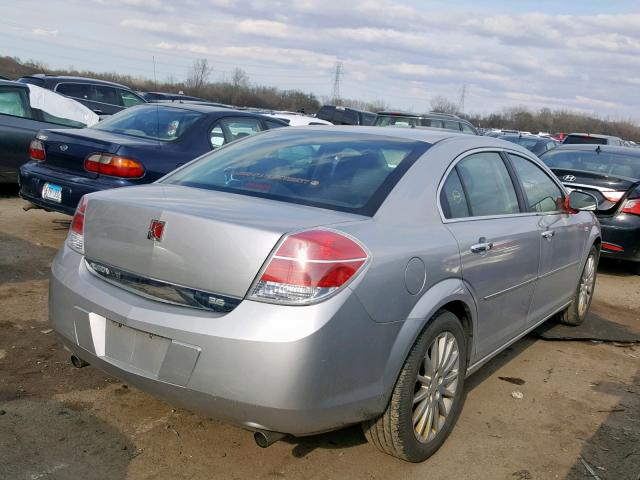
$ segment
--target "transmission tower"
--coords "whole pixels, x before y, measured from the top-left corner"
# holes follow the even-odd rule
[[[461,91],[458,107],[458,111],[461,113],[464,113],[465,96],[466,96],[467,85],[463,84]]]
[[[337,105],[340,103],[340,84],[341,78],[344,74],[343,69],[343,63],[339,61],[336,64],[334,78],[333,86],[332,99],[333,103]]]

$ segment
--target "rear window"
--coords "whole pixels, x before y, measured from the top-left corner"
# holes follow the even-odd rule
[[[155,104],[151,106],[129,108],[118,113],[92,127],[96,129],[110,132],[163,141],[175,141],[188,131],[195,122],[202,118],[203,114],[197,112]]]
[[[606,138],[596,137],[591,136],[573,135],[568,135],[563,142],[565,144],[595,144],[606,145],[608,142]]]
[[[640,179],[640,155],[634,156],[608,152],[602,152],[598,153],[594,150],[580,151],[569,151],[558,149],[554,149],[545,153],[540,157],[547,166],[552,169],[559,169],[588,172],[602,175],[606,175],[636,179]]]
[[[429,146],[424,142],[348,132],[304,131],[292,131],[288,129],[278,129],[254,136],[211,153],[164,179],[162,183],[167,183],[234,193],[372,216],[404,173]]]

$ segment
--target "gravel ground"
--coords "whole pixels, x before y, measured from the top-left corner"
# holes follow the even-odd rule
[[[469,379],[466,406],[450,438],[437,454],[424,464],[412,465],[381,454],[368,444],[357,427],[303,439],[286,438],[265,450],[256,447],[249,432],[168,405],[93,368],[74,369],[47,322],[48,269],[52,258],[66,236],[68,217],[41,211],[24,212],[19,198],[0,198],[0,479],[244,479],[302,478],[307,479],[424,479],[593,479],[638,480],[640,476],[640,345],[568,341],[544,341],[531,334],[500,355]],[[604,264],[600,270],[593,308],[601,317],[640,330],[640,279],[617,264]],[[524,380],[521,386],[499,379],[512,376]],[[515,390],[524,394],[522,399],[512,398]]]

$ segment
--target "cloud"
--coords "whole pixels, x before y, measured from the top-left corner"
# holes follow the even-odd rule
[[[149,32],[168,34],[174,37],[187,37],[194,38],[202,36],[203,29],[196,25],[189,23],[169,23],[164,21],[130,18],[132,19],[125,19],[120,22],[120,26]]]
[[[58,30],[48,30],[40,28],[35,28],[31,30],[31,33],[36,36],[43,36],[45,37],[50,36],[54,36],[54,37],[58,35]]]

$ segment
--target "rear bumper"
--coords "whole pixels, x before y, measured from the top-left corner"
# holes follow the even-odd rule
[[[614,251],[603,248],[602,253],[604,258],[613,258],[622,260],[640,262],[640,216],[628,214],[620,214],[613,217],[603,218],[599,218],[601,225],[602,237],[602,241],[622,248],[623,252]]]
[[[47,210],[73,215],[82,196],[88,193],[130,185],[125,181],[116,179],[100,178],[88,178],[47,168],[46,163],[42,164],[38,162],[28,162],[21,167],[19,175],[20,190],[19,195],[24,199]],[[62,201],[59,203],[42,198],[42,189],[47,182],[62,186]]]
[[[301,307],[287,307],[245,300],[231,312],[223,315],[170,305],[146,299],[107,283],[89,272],[82,257],[65,246],[58,254],[52,266],[49,302],[50,322],[68,348],[93,365],[171,403],[250,429],[263,429],[298,435],[306,435],[335,429],[373,417],[384,410],[391,386],[383,384],[383,375],[389,355],[402,323],[378,324],[372,321],[356,297],[348,288],[326,301],[316,305]]]

